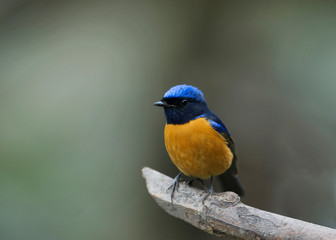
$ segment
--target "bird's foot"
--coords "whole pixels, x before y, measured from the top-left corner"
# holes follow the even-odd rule
[[[213,182],[213,177],[211,177],[211,182],[210,187],[202,201],[203,206],[205,201],[210,195],[212,195],[214,193]]]
[[[211,195],[215,192],[213,190],[211,191],[209,190],[206,194],[202,201],[203,206],[205,201],[210,195]]]
[[[172,189],[171,194],[171,203],[173,203],[173,196],[176,188],[177,191],[178,188],[180,175],[183,173],[181,171],[174,179],[173,184],[167,189],[167,193],[170,189]]]

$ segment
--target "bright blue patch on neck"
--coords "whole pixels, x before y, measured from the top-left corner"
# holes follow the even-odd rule
[[[206,118],[209,122],[212,127],[218,132],[220,133],[224,132],[229,136],[231,135],[221,120],[214,114],[210,111],[209,111],[205,114],[203,114],[196,117],[195,119],[200,118]]]
[[[175,86],[170,89],[165,93],[164,98],[188,98],[201,102],[205,102],[205,99],[203,93],[197,88],[193,86],[189,85],[178,85],[176,86]]]
[[[218,132],[226,132],[228,135],[229,133],[225,126],[218,123],[212,120],[209,120],[210,123],[213,128]]]

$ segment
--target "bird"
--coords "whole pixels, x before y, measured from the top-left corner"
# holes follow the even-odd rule
[[[214,193],[213,180],[213,176],[219,176],[223,186],[224,191],[232,191],[242,197],[245,193],[243,188],[238,179],[237,158],[234,141],[226,127],[220,119],[208,107],[204,96],[201,90],[191,85],[182,84],[174,86],[166,92],[161,100],[154,103],[154,106],[163,107],[166,119],[166,123],[164,133],[165,146],[170,158],[180,172],[174,179],[173,183],[168,189],[172,189],[171,196],[171,202],[173,202],[173,195],[178,186],[182,172],[186,176],[200,180],[204,186],[203,180],[210,179],[210,186],[203,201],[210,195]]]

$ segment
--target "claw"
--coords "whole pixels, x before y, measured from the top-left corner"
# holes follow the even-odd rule
[[[171,203],[173,203],[173,195],[176,188],[177,191],[179,183],[179,178],[182,173],[181,171],[174,179],[173,183],[167,190],[167,191],[171,189],[172,189],[171,196]]]
[[[205,201],[208,197],[209,196],[214,193],[213,184],[213,176],[211,176],[211,177],[210,181],[211,179],[210,187],[205,197],[203,198],[202,202],[203,206]]]

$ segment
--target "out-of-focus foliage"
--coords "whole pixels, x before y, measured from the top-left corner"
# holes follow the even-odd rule
[[[336,101],[336,5],[331,2],[266,1],[262,2],[212,1],[7,1],[1,1],[0,12],[0,191],[0,239],[81,239],[210,239],[214,238],[164,213],[147,194],[140,170],[144,166],[150,166],[173,177],[177,172],[165,151],[163,141],[164,116],[161,110],[153,107],[152,103],[161,98],[167,89],[179,83],[193,84],[203,90],[210,107],[227,125],[236,142],[239,158],[240,178],[247,192],[243,202],[262,209],[336,228],[336,113],[334,105]]]

